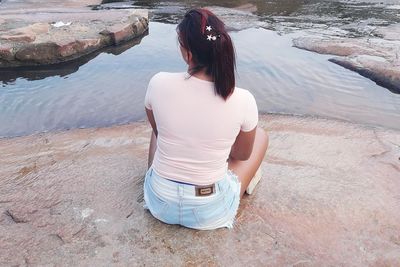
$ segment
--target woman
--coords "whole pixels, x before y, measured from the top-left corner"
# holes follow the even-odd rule
[[[153,131],[150,145],[149,160],[149,169],[145,176],[144,195],[146,205],[154,217],[168,224],[179,224],[190,228],[206,230],[224,227],[232,228],[240,200],[262,161],[268,145],[268,138],[262,129],[257,128],[258,112],[254,97],[249,91],[235,87],[235,58],[233,45],[223,23],[212,13],[205,9],[195,9],[189,11],[177,28],[178,38],[183,59],[188,65],[188,73],[158,73],[150,80],[145,99],[146,112]]]

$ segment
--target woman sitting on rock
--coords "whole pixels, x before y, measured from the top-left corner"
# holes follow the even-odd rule
[[[249,91],[235,87],[235,55],[233,45],[222,21],[207,9],[196,9],[188,11],[181,23],[177,26],[178,38],[183,58],[188,65],[188,71],[183,73],[170,73],[162,72],[155,75],[149,83],[145,99],[146,112],[153,131],[150,145],[149,160],[149,169],[146,174],[144,188],[144,197],[146,205],[154,217],[168,224],[178,224],[190,228],[206,230],[224,227],[232,228],[240,200],[263,160],[268,144],[268,138],[264,131],[257,127],[258,119],[258,112],[255,99]],[[258,182],[254,177],[252,184]]]

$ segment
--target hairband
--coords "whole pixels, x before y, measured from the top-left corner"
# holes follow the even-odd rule
[[[213,36],[210,32],[210,34],[207,34],[207,40],[210,41],[214,41],[218,38],[220,38],[220,34],[214,35]],[[209,25],[206,26],[206,31],[209,32],[213,31],[212,30],[212,27]]]

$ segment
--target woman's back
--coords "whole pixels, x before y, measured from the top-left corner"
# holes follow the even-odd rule
[[[257,125],[258,115],[256,103],[251,93],[241,88],[236,88],[232,94],[226,100],[215,94],[214,83],[199,79],[186,73],[168,73],[162,72],[154,76],[149,84],[145,100],[145,106],[152,111],[157,122],[158,135],[157,142],[157,150],[154,157],[153,166],[154,171],[160,176],[182,182],[201,185],[211,184],[222,178],[227,169],[227,162],[231,148],[240,130],[246,132],[254,129]]]
[[[148,208],[153,216],[164,222],[202,230],[224,227],[232,228],[241,197],[251,181],[256,184],[259,179],[252,179],[260,165],[268,144],[267,136],[257,126],[258,119],[257,106],[253,95],[246,90],[235,87],[235,58],[234,47],[222,21],[211,12],[205,9],[194,9],[187,12],[177,27],[179,46],[183,59],[188,65],[187,73],[159,73],[150,80],[145,99],[146,113],[153,130],[149,150],[149,169],[146,173],[144,187],[144,199]]]

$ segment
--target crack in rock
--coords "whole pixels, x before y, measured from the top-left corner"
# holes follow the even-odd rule
[[[13,214],[10,210],[6,210],[5,212],[5,216],[6,214],[13,222],[18,223],[26,223],[29,221],[19,218]]]

